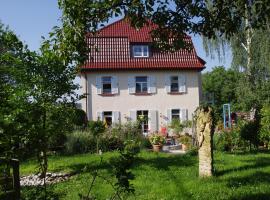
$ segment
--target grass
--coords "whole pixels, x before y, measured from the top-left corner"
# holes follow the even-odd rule
[[[177,200],[186,199],[190,200],[194,199],[229,199],[234,200],[255,199],[270,199],[270,153],[244,154],[229,154],[218,152],[214,152],[215,166],[215,176],[212,178],[202,179],[198,178],[198,161],[196,156],[184,155],[174,155],[162,153],[155,153],[143,151],[140,154],[132,170],[135,175],[135,180],[131,181],[135,188],[135,195],[131,195],[128,199],[152,200]],[[58,198],[63,199],[79,199],[78,193],[86,194],[92,177],[90,172],[99,167],[99,155],[87,154],[82,155],[69,156],[51,156],[49,162],[49,171],[68,172],[76,174],[68,181],[56,184],[48,188],[57,194],[59,194]],[[102,180],[98,179],[93,189],[94,194],[100,199],[106,199],[112,191],[111,187]],[[104,176],[110,176],[110,167],[106,161],[118,155],[115,151],[110,153],[105,153],[103,156],[105,162],[100,166],[101,172]],[[27,174],[35,172],[35,168],[36,164],[33,159],[21,164],[21,174]],[[23,193],[27,192],[28,188],[24,188]]]

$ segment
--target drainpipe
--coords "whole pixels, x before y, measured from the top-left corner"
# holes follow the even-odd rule
[[[86,108],[87,119],[88,117],[89,119],[88,106],[88,88],[87,79],[87,75],[85,72],[85,86],[86,100],[85,104]]]

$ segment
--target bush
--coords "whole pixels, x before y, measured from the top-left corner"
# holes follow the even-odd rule
[[[261,125],[260,133],[259,137],[262,142],[263,142],[266,147],[270,148],[270,105],[264,105],[261,111],[261,121],[260,125]]]
[[[187,152],[187,154],[191,156],[195,156],[198,155],[198,147],[191,147]]]
[[[213,139],[214,149],[220,151],[226,151],[231,152],[237,150],[244,150],[248,147],[248,143],[241,137],[242,124],[238,124],[238,127],[233,128],[233,129],[217,133],[215,133]]]
[[[253,144],[256,149],[259,143],[259,127],[257,121],[249,121],[244,123],[241,128],[240,133],[242,139],[249,142],[249,147],[251,151],[251,144]]]
[[[80,109],[75,109],[74,116],[72,120],[72,121],[74,124],[74,125],[82,127],[85,127],[87,123],[87,116],[84,110]]]
[[[150,138],[144,137],[142,137],[141,140],[141,148],[146,149],[151,149],[152,147],[152,145],[149,139]]]
[[[94,138],[93,135],[90,134],[90,132],[84,131],[74,131],[74,132],[67,134],[67,139],[65,145],[66,153],[69,154],[75,154],[91,152],[95,152],[96,148],[96,143]]]

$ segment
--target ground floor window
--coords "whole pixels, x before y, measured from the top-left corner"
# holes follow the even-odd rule
[[[105,122],[107,127],[110,127],[112,124],[112,112],[110,111],[105,111],[104,113],[103,111],[104,121]]]
[[[180,109],[172,109],[171,112],[171,116],[172,120],[180,120]]]
[[[149,129],[148,120],[148,111],[146,110],[138,110],[137,113],[137,119],[140,123],[141,128],[143,133],[147,133]]]

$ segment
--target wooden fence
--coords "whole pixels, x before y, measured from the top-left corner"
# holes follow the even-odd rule
[[[10,159],[0,158],[0,199],[7,200],[19,200],[20,198],[20,185],[19,166],[19,160],[15,159]]]

